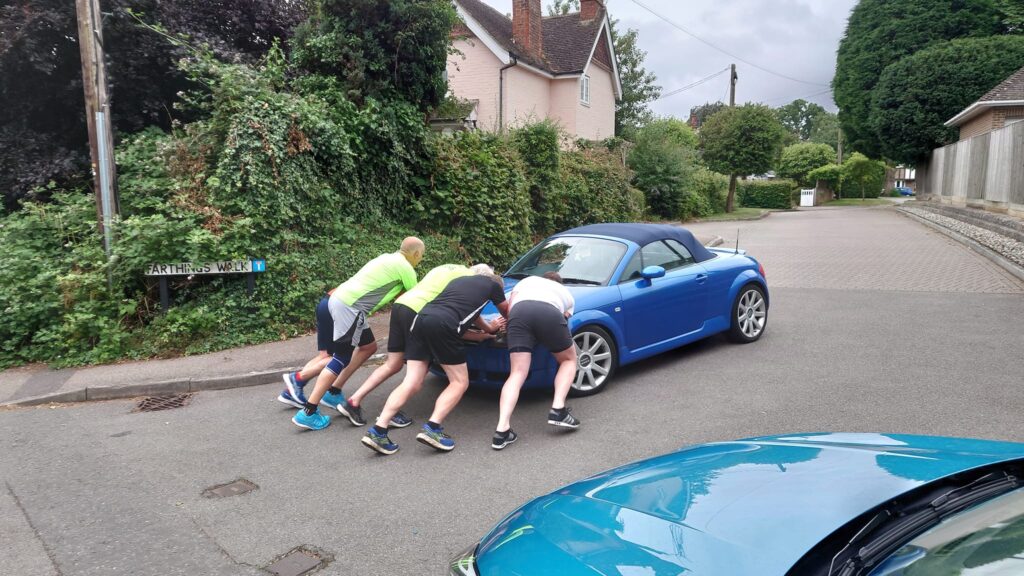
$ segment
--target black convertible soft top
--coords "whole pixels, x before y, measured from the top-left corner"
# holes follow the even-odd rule
[[[583,226],[558,233],[554,236],[562,236],[583,234],[616,237],[634,242],[642,247],[652,242],[664,239],[673,239],[684,245],[690,252],[697,262],[703,262],[716,256],[699,243],[691,232],[679,226],[664,224],[627,223],[603,223]]]

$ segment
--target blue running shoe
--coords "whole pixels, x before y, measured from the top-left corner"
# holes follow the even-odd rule
[[[447,452],[453,450],[455,446],[454,440],[440,429],[434,430],[428,424],[424,424],[420,433],[416,436],[416,440],[422,443],[432,447],[438,450]]]
[[[391,441],[386,434],[381,435],[375,432],[374,428],[370,428],[365,436],[360,441],[369,448],[383,455],[391,455],[398,451],[399,446]]]
[[[320,430],[326,428],[330,423],[330,417],[320,414],[318,410],[311,415],[306,414],[305,410],[300,410],[292,419],[293,423],[300,427],[312,430]]]
[[[303,386],[300,385],[295,378],[294,373],[289,372],[281,375],[287,390],[291,397],[304,405],[306,401],[306,398],[303,393]]]
[[[389,428],[403,428],[408,426],[412,424],[413,420],[400,411],[392,417],[389,423]]]
[[[277,398],[278,401],[283,403],[300,409],[304,408],[304,402],[297,400],[291,395],[287,389],[282,391]]]
[[[324,394],[320,401],[320,405],[329,407],[335,410],[339,410],[338,405],[344,405],[346,401],[343,393],[331,394],[329,391]]]

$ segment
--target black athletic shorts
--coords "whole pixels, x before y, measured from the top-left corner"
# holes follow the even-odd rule
[[[350,358],[354,350],[352,343],[352,339],[355,332],[360,323],[355,321],[348,331],[338,340],[333,343],[334,350],[332,354],[340,358]],[[368,345],[374,342],[376,338],[368,324],[362,331],[358,344],[359,348]]]
[[[333,339],[333,319],[329,309],[328,303],[330,296],[323,296],[316,308],[317,343],[318,351],[325,351],[329,354],[334,354],[336,349]]]
[[[388,353],[405,353],[408,336],[417,313],[409,307],[402,304],[393,304],[391,311],[387,349]]]
[[[433,359],[442,365],[457,365],[466,363],[466,352],[464,343],[457,329],[457,324],[442,317],[431,316],[420,313],[414,320],[406,345],[406,359],[429,362]]]
[[[557,308],[545,302],[527,300],[516,303],[509,314],[507,327],[508,331],[507,343],[510,353],[521,352],[531,352],[539,342],[553,353],[561,352],[572,346],[573,342],[567,327],[567,319]]]

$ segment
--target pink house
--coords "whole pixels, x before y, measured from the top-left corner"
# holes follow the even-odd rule
[[[449,57],[447,71],[449,86],[456,97],[473,101],[476,124],[481,129],[496,131],[544,119],[554,120],[572,137],[598,141],[614,135],[614,112],[621,88],[604,0],[581,0],[581,12],[558,16],[542,16],[540,0],[513,0],[512,20],[479,0],[455,0],[455,5],[462,22],[453,32],[453,45],[460,53]]]

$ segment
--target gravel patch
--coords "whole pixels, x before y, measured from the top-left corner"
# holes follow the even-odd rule
[[[899,209],[959,233],[998,253],[1019,266],[1024,267],[1024,243],[1004,235],[956,219],[918,208],[900,207]]]

